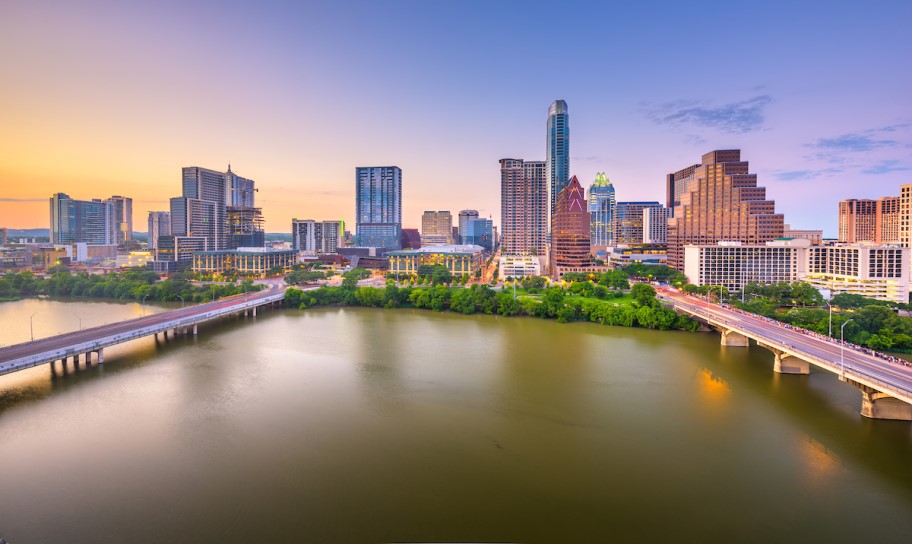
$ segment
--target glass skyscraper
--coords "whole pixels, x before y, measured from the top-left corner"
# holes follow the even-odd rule
[[[381,247],[397,250],[401,249],[402,207],[401,189],[402,185],[402,170],[396,166],[385,166],[381,167],[356,167],[356,234],[358,246]]]
[[[548,181],[550,192],[550,215],[556,210],[557,195],[568,185],[570,176],[569,159],[569,119],[567,103],[563,100],[555,100],[549,108],[547,127],[547,158],[546,156]]]
[[[604,173],[597,173],[595,181],[590,185],[588,199],[588,210],[590,214],[590,238],[592,246],[615,246],[614,220],[616,212],[616,203],[615,190],[611,182]]]

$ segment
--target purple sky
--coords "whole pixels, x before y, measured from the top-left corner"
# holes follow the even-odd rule
[[[899,194],[899,184],[912,182],[912,32],[912,2],[756,2],[744,7],[731,2],[655,3],[404,2],[318,3],[309,6],[263,2],[48,2],[36,0],[0,6],[0,105],[0,227],[47,227],[47,197],[60,190],[81,199],[122,194],[134,197],[135,230],[144,231],[146,210],[167,208],[167,199],[180,193],[180,166],[227,167],[256,180],[269,231],[289,231],[291,218],[354,219],[354,167],[393,164],[403,167],[404,226],[419,227],[422,210],[475,208],[499,221],[499,158],[544,159],[547,106],[558,97],[569,102],[572,171],[586,187],[601,170],[614,182],[619,200],[664,200],[664,174],[698,161],[702,153],[717,148],[740,148],[788,223],[835,235],[837,201]]]

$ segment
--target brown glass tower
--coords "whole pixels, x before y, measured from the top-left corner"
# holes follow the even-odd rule
[[[584,267],[590,265],[590,216],[584,191],[577,179],[574,175],[568,184],[558,195],[554,214],[552,218],[552,269],[557,276],[558,267]]]
[[[762,243],[783,236],[783,215],[775,213],[775,201],[767,200],[765,187],[757,187],[757,174],[750,174],[748,161],[740,161],[740,150],[716,150],[703,155],[701,163],[694,171],[668,223],[668,265],[683,271],[685,245],[715,244],[719,241],[739,241],[745,243]]]

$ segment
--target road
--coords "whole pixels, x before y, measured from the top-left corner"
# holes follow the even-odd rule
[[[784,327],[776,322],[770,322],[758,316],[742,313],[686,295],[669,288],[658,288],[657,293],[661,300],[672,302],[677,306],[746,334],[756,340],[766,339],[771,343],[787,346],[788,351],[800,356],[804,354],[809,362],[863,383],[871,381],[887,386],[883,391],[889,394],[888,387],[903,393],[907,403],[912,401],[912,368],[849,348],[843,348],[839,343]]]
[[[120,322],[67,333],[51,337],[0,348],[0,369],[7,362],[35,354],[47,352],[127,333],[173,320],[203,315],[214,310],[226,309],[243,301],[253,301],[272,296],[283,290],[284,286],[274,284],[262,291],[226,297],[209,302]]]

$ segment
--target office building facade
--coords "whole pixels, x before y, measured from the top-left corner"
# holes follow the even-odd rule
[[[170,212],[158,211],[150,211],[148,217],[148,228],[147,232],[149,249],[156,250],[158,246],[158,241],[159,237],[171,235],[171,216]]]
[[[83,242],[89,245],[98,246],[116,246],[118,229],[113,203],[97,199],[89,201],[76,200],[71,198],[65,193],[57,193],[50,198],[50,243],[55,244],[66,244],[76,242]]]
[[[552,274],[556,277],[561,277],[561,269],[587,267],[591,265],[590,252],[590,217],[584,191],[577,178],[573,176],[567,186],[559,193],[556,208],[552,220],[552,255],[551,260]]]
[[[383,247],[390,249],[399,249],[401,245],[402,215],[402,170],[395,166],[385,166],[381,167],[356,167],[356,234],[358,246]]]
[[[453,244],[453,220],[452,215],[449,211],[444,210],[440,211],[425,211],[422,216],[422,221],[421,236],[422,246],[435,245],[449,245]]]
[[[119,246],[124,246],[133,240],[133,221],[132,198],[114,195],[105,202],[110,202],[113,206],[114,219],[116,226],[116,244]]]
[[[478,218],[468,219],[465,225],[464,236],[462,236],[465,245],[477,245],[483,247],[486,252],[493,252],[495,244],[493,220],[488,219]]]
[[[459,223],[458,226],[458,238],[457,240],[459,244],[466,244],[465,238],[468,220],[476,219],[480,216],[477,210],[460,210],[458,218]]]
[[[668,220],[671,216],[671,209],[666,207],[649,207],[643,210],[642,224],[643,232],[642,244],[663,244],[667,243],[667,230]]]
[[[662,208],[661,204],[656,201],[631,201],[629,202],[617,202],[614,223],[615,238],[617,244],[638,244],[643,243],[644,237],[644,215],[649,208]]]
[[[308,219],[304,220],[292,219],[292,246],[295,251],[316,255],[337,254],[344,230],[344,222],[340,220],[317,221]]]
[[[502,251],[504,255],[546,255],[549,214],[549,202],[546,163],[542,161],[525,161],[521,159],[502,159],[500,163],[501,167],[501,211]]]
[[[775,202],[766,198],[766,189],[757,185],[757,175],[749,173],[749,163],[741,160],[740,150],[713,150],[702,157],[701,165],[694,169],[693,176],[668,222],[668,265],[681,270],[684,265],[684,245],[711,245],[721,241],[739,241],[746,244],[761,244],[783,236],[783,215],[775,213]]]
[[[597,173],[595,181],[590,186],[588,200],[588,210],[590,214],[590,242],[592,246],[607,247],[615,244],[614,222],[616,210],[616,204],[615,189],[604,173]]]
[[[547,125],[546,156],[549,195],[549,215],[554,213],[558,195],[569,182],[570,176],[570,154],[569,117],[567,103],[563,100],[556,100],[549,106]]]
[[[385,254],[389,261],[389,272],[406,276],[418,273],[419,267],[423,265],[441,265],[445,267],[455,276],[460,276],[464,274],[473,275],[484,264],[484,251],[482,247],[474,245],[444,245],[426,247],[415,250],[405,250],[393,251]]]

